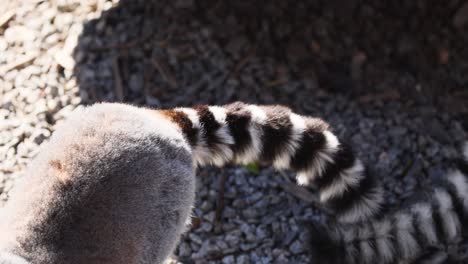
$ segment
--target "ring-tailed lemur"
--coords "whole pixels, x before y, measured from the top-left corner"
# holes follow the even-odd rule
[[[310,235],[313,259],[318,263],[344,263],[348,264],[361,263],[447,263],[447,254],[443,251],[452,243],[456,243],[461,237],[463,230],[468,230],[464,225],[468,220],[468,143],[466,141],[463,152],[464,158],[460,160],[458,169],[450,173],[440,182],[427,191],[419,193],[409,201],[404,208],[389,213],[380,218],[364,222],[357,225],[322,225],[313,223]],[[443,248],[433,254],[429,254],[430,258],[426,258],[425,253],[430,248]]]
[[[18,259],[23,258],[33,263],[160,263],[171,254],[188,219],[194,201],[195,165],[213,164],[219,166],[228,162],[247,163],[257,161],[269,162],[279,169],[291,169],[297,172],[298,182],[302,184],[316,183],[323,204],[336,210],[340,222],[356,222],[375,215],[382,200],[381,189],[374,179],[365,174],[363,166],[348,146],[341,143],[323,120],[297,115],[286,107],[249,105],[240,102],[224,106],[202,106],[169,110],[155,110],[120,104],[99,104],[79,110],[60,126],[29,167],[27,174],[12,192],[0,220],[0,253],[0,263],[22,263]]]

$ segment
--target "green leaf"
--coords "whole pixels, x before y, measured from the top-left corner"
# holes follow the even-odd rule
[[[256,163],[250,163],[242,166],[244,167],[244,168],[251,173],[255,174],[259,174],[260,170],[259,165]]]

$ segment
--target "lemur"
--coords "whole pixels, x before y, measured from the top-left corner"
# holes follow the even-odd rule
[[[425,263],[438,264],[455,262],[460,260],[450,260],[448,252],[451,245],[459,242],[463,234],[468,230],[465,225],[468,221],[468,140],[463,147],[463,158],[458,161],[458,169],[452,171],[428,190],[419,192],[406,203],[402,208],[368,221],[363,222],[358,225],[326,224],[321,224],[317,222],[311,224],[310,241],[313,263],[351,264],[356,263]]]
[[[348,145],[341,143],[324,120],[299,115],[282,106],[264,106],[237,102],[223,106],[201,106],[168,110],[157,110],[121,104],[101,103],[78,110],[60,125],[27,169],[26,174],[14,188],[0,218],[0,263],[161,263],[172,253],[187,222],[194,202],[196,166],[211,164],[218,166],[231,162],[239,163],[268,162],[278,169],[290,169],[297,172],[297,183],[306,185],[315,184],[323,206],[335,210],[339,222],[348,223],[362,221],[378,213],[382,199],[382,190],[377,180],[365,173],[364,167]]]

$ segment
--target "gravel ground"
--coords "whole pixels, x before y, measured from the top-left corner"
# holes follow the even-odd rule
[[[27,164],[38,152],[40,144],[48,139],[57,124],[78,106],[99,101],[122,101],[155,107],[170,107],[202,103],[221,104],[238,100],[259,103],[278,103],[288,105],[297,112],[321,117],[330,122],[340,136],[349,139],[361,157],[384,183],[389,208],[397,206],[416,189],[429,185],[449,168],[460,143],[467,138],[468,114],[468,54],[467,5],[460,1],[395,1],[385,4],[371,0],[329,1],[295,1],[293,5],[279,0],[261,6],[254,0],[230,1],[197,1],[192,0],[158,1],[54,0],[16,0],[0,7],[0,207],[8,198],[8,192]],[[292,175],[287,179],[268,167],[255,170],[231,166],[223,169],[206,168],[199,170],[198,193],[192,229],[184,237],[174,257],[184,263],[307,263],[301,221],[324,218],[318,209],[291,193],[299,191],[291,186]]]

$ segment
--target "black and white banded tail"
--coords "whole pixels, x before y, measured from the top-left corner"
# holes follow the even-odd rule
[[[314,184],[318,187],[321,202],[335,211],[342,222],[354,222],[366,219],[377,214],[382,200],[382,192],[380,187],[374,179],[365,173],[362,163],[355,155],[350,147],[340,141],[331,131],[328,124],[320,119],[303,116],[293,113],[289,108],[281,106],[262,106],[237,102],[224,106],[198,106],[191,108],[178,108],[170,110],[156,110],[169,118],[179,126],[193,151],[194,162],[199,165],[212,164],[221,166],[229,162],[234,162],[244,164],[254,162],[267,162],[271,164],[277,169],[290,169],[296,172],[298,183],[306,185]]]
[[[441,263],[445,263],[447,257],[443,251],[429,254],[430,260],[426,257],[428,249],[435,248],[444,248],[460,239],[462,234],[467,228],[464,224],[468,219],[468,141],[464,147],[463,153],[464,157],[459,164],[459,169],[449,173],[445,179],[431,189],[413,200],[405,207],[380,218],[364,222],[358,225],[323,225],[312,223],[310,237],[313,263]]]

